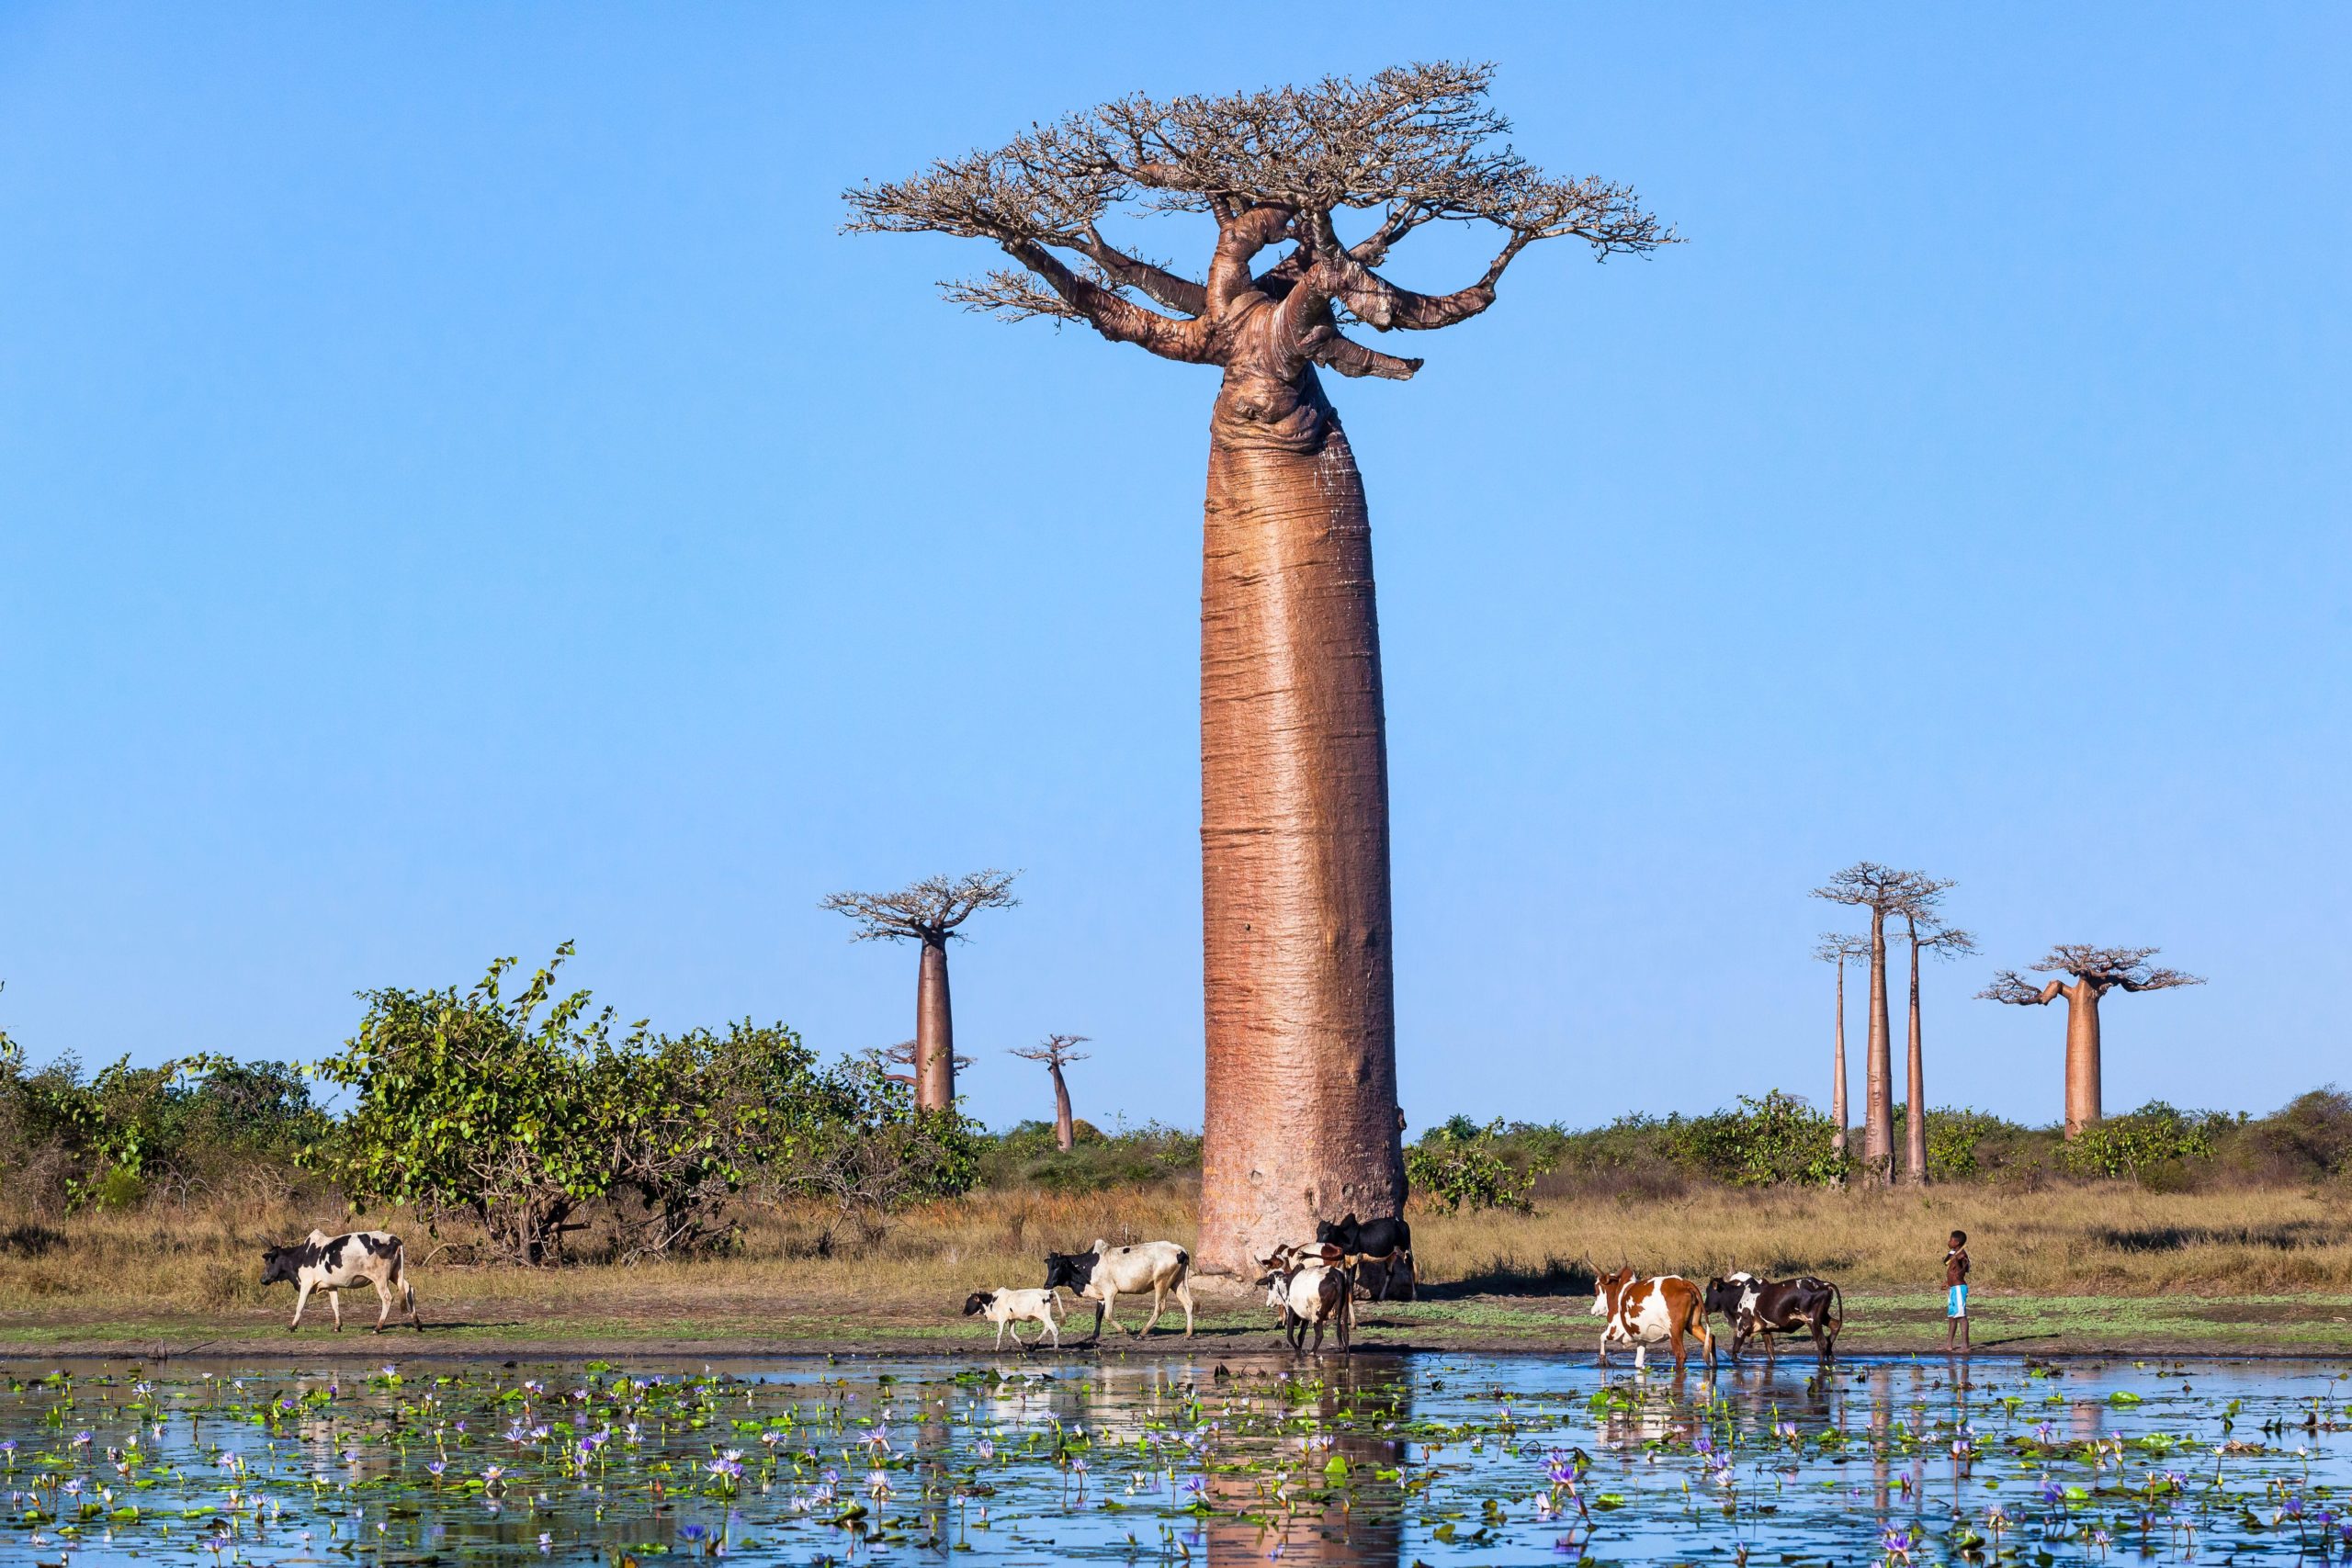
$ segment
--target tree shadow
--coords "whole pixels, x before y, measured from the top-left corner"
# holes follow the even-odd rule
[[[1419,1284],[1416,1299],[1429,1301],[1451,1301],[1486,1295],[1548,1296],[1555,1297],[1591,1296],[1596,1290],[1597,1275],[1589,1264],[1551,1258],[1539,1268],[1513,1262],[1497,1261],[1453,1282]]]

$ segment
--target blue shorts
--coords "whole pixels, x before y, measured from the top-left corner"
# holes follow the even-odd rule
[[[1962,1318],[1967,1316],[1967,1301],[1968,1286],[1964,1283],[1950,1287],[1948,1300],[1948,1318]]]

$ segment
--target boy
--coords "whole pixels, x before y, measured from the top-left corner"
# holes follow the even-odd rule
[[[1948,1251],[1944,1259],[1948,1297],[1948,1353],[1970,1348],[1970,1333],[1967,1311],[1968,1279],[1971,1264],[1966,1248],[1967,1237],[1963,1231],[1955,1230],[1951,1233]]]

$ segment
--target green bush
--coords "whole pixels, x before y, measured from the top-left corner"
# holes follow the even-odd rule
[[[1927,1123],[1927,1151],[1929,1179],[1939,1182],[1968,1180],[1989,1176],[2017,1163],[2038,1139],[2029,1129],[1988,1112],[1967,1108],[1944,1107],[1930,1111]],[[1905,1146],[1908,1107],[1896,1105],[1893,1134],[1897,1150]]]
[[[2242,1125],[2245,1118],[2223,1112],[2183,1111],[2156,1100],[2134,1111],[2092,1123],[2064,1145],[2061,1156],[2064,1168],[2075,1174],[2108,1178],[2129,1178],[2166,1187],[2177,1185],[2181,1168],[2212,1160],[2220,1137]]]
[[[1454,1213],[1465,1204],[1474,1211],[1501,1209],[1524,1213],[1532,1210],[1528,1194],[1533,1184],[1533,1174],[1516,1170],[1498,1147],[1503,1126],[1499,1120],[1481,1128],[1459,1114],[1406,1148],[1406,1164],[1408,1187],[1424,1201]]]
[[[1669,1119],[1667,1143],[1681,1164],[1713,1179],[1742,1187],[1774,1185],[1829,1185],[1843,1178],[1849,1163],[1833,1150],[1835,1123],[1800,1098],[1774,1089],[1761,1100],[1741,1095],[1735,1109],[1690,1119]]]
[[[980,1184],[997,1190],[1034,1187],[1060,1193],[1082,1193],[1125,1186],[1148,1186],[1198,1178],[1202,1141],[1198,1134],[1149,1122],[1139,1128],[1122,1127],[1109,1134],[1083,1120],[1075,1122],[1072,1150],[1059,1150],[1051,1122],[1027,1120],[996,1135],[980,1138],[978,1165]]]

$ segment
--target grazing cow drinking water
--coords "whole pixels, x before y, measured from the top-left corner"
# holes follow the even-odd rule
[[[395,1291],[402,1295],[411,1325],[421,1332],[413,1287],[405,1277],[403,1246],[399,1237],[384,1231],[351,1233],[331,1238],[315,1229],[303,1243],[265,1249],[262,1285],[288,1281],[298,1287],[298,1300],[288,1332],[298,1329],[310,1296],[316,1289],[327,1292],[336,1330],[342,1328],[339,1291],[363,1283],[372,1284],[379,1297],[379,1314],[374,1331],[380,1334],[392,1307]]]
[[[1187,1250],[1171,1242],[1159,1241],[1114,1248],[1099,1238],[1089,1252],[1071,1254],[1047,1254],[1045,1290],[1067,1286],[1079,1299],[1096,1303],[1096,1316],[1090,1342],[1098,1341],[1105,1317],[1111,1317],[1117,1294],[1152,1292],[1152,1314],[1140,1330],[1127,1330],[1137,1337],[1149,1333],[1160,1315],[1167,1297],[1172,1294],[1186,1312],[1185,1337],[1193,1337],[1194,1307],[1188,1278],[1190,1259]]]
[[[1269,1258],[1269,1271],[1257,1281],[1269,1290],[1269,1303],[1281,1308],[1283,1330],[1295,1353],[1306,1353],[1306,1333],[1310,1325],[1314,1331],[1314,1352],[1319,1354],[1327,1324],[1334,1327],[1340,1354],[1349,1354],[1354,1295],[1350,1284],[1350,1270],[1341,1263],[1326,1261],[1310,1252],[1278,1264]]]
[[[1714,1339],[1707,1322],[1706,1300],[1698,1285],[1680,1276],[1663,1276],[1644,1280],[1629,1268],[1598,1278],[1591,1314],[1605,1318],[1599,1361],[1606,1366],[1608,1349],[1612,1341],[1634,1345],[1636,1371],[1645,1369],[1647,1346],[1664,1340],[1670,1344],[1675,1369],[1681,1371],[1686,1365],[1685,1336],[1697,1339],[1703,1347],[1710,1371],[1715,1365]]]
[[[1407,1283],[1403,1299],[1411,1299],[1413,1275],[1409,1225],[1401,1218],[1382,1218],[1364,1222],[1350,1212],[1340,1222],[1318,1222],[1316,1238],[1318,1243],[1335,1244],[1357,1262],[1379,1265],[1373,1299],[1386,1300],[1392,1281],[1401,1277]],[[1360,1283],[1371,1271],[1362,1270],[1358,1276]]]
[[[967,1316],[981,1315],[997,1325],[995,1348],[1000,1350],[1007,1327],[1023,1321],[1036,1321],[1044,1325],[1039,1340],[1048,1340],[1058,1349],[1057,1314],[1062,1311],[1057,1292],[1052,1289],[1037,1290],[999,1288],[989,1292],[971,1293],[962,1310]],[[1012,1327],[1016,1346],[1025,1352],[1030,1347]]]
[[[1815,1339],[1819,1363],[1826,1367],[1834,1360],[1835,1338],[1842,1327],[1842,1293],[1835,1283],[1809,1276],[1784,1281],[1765,1280],[1743,1270],[1708,1281],[1706,1310],[1724,1313],[1734,1328],[1730,1357],[1736,1362],[1747,1339],[1760,1333],[1765,1339],[1769,1366],[1775,1358],[1777,1333],[1808,1329]]]

